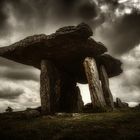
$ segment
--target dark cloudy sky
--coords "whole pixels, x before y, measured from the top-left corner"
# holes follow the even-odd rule
[[[85,22],[89,24],[92,28],[94,33],[94,38],[98,41],[102,42],[108,47],[109,53],[118,58],[123,62],[123,68],[124,72],[120,76],[116,77],[110,79],[110,85],[112,93],[114,97],[120,97],[124,101],[128,102],[131,106],[136,104],[140,102],[140,0],[58,0],[0,0],[0,47],[8,45],[25,37],[30,35],[43,33],[48,34],[53,32],[60,27],[67,25],[75,25],[81,22]],[[0,111],[4,111],[7,106],[11,106],[16,110],[21,110],[27,107],[34,107],[40,105],[39,90],[39,70],[31,67],[22,65],[5,59],[0,57]],[[89,92],[87,86],[79,85],[82,91],[82,95],[85,102],[86,103],[90,101]]]

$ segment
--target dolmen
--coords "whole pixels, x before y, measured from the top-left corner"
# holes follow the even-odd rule
[[[79,88],[76,83],[88,84],[93,108],[114,108],[113,98],[109,86],[109,78],[116,76],[122,73],[121,64],[120,60],[113,57],[106,53],[108,49],[101,43],[96,41],[92,38],[93,33],[90,27],[86,23],[82,23],[76,26],[69,26],[58,29],[54,34],[48,35],[42,34],[30,36],[24,39],[9,46],[3,47],[0,48],[0,56],[14,61],[23,64],[32,66],[41,70],[40,79],[40,90],[41,106],[41,110],[43,114],[51,114],[57,112],[78,112],[82,111],[83,103]]]

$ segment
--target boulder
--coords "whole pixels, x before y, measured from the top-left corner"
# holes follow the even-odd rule
[[[92,103],[88,103],[84,105],[83,112],[87,113],[88,111],[88,113],[93,112],[93,107]]]
[[[116,98],[116,100],[115,107],[118,108],[128,108],[129,107],[128,103],[122,102],[120,98]]]
[[[23,114],[22,115],[21,114],[22,118],[29,119],[35,118],[40,116],[41,115],[40,112],[34,109],[29,109],[27,110],[21,113]]]

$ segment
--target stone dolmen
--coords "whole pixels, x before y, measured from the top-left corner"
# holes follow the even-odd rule
[[[113,98],[109,86],[109,80],[108,78],[119,75],[122,71],[121,66],[122,63],[108,54],[104,54],[107,52],[107,48],[101,43],[97,42],[91,37],[93,33],[91,29],[87,24],[82,23],[77,26],[69,26],[58,29],[56,32],[50,35],[41,34],[39,35],[30,36],[12,45],[0,48],[0,56],[14,61],[20,63],[27,65],[33,66],[41,70],[40,79],[40,89],[41,105],[42,113],[47,114],[58,112],[79,112],[82,110],[83,104],[79,88],[76,83],[80,83],[84,84],[88,83],[92,102],[93,108],[102,108],[106,107],[110,108],[114,108]]]

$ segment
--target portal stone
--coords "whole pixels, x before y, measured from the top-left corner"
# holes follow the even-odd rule
[[[105,100],[103,94],[99,78],[98,69],[97,71],[96,60],[95,62],[94,58],[87,57],[84,61],[84,65],[85,71],[87,78],[89,86],[90,93],[91,97],[92,105],[93,103],[93,108],[101,108],[106,106]]]
[[[40,89],[41,105],[41,109],[43,114],[50,114],[56,111],[56,108],[58,104],[57,99],[59,99],[60,94],[59,87],[59,80],[60,82],[57,69],[55,67],[50,61],[46,60],[42,60],[41,63],[41,67],[40,84]]]
[[[113,109],[114,107],[113,97],[111,91],[109,87],[109,81],[107,73],[104,66],[102,65],[100,68],[100,76],[103,92],[103,93],[106,103],[107,106]]]
[[[79,88],[76,86],[76,82],[75,79],[74,81],[72,77],[67,74],[64,74],[64,72],[61,76],[60,88],[61,94],[59,102],[60,104],[59,108],[59,112],[80,112],[82,110],[83,104],[82,97],[81,97]]]
[[[75,100],[74,107],[74,112],[82,112],[84,106],[84,102],[83,102],[82,98],[79,87],[77,86],[75,89],[75,93],[74,102]]]

